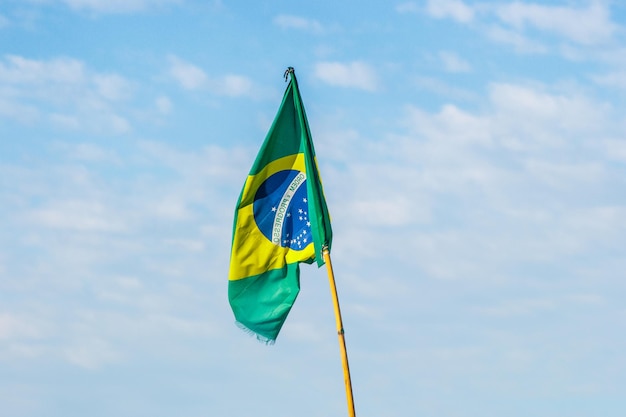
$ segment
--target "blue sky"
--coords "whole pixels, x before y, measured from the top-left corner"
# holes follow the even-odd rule
[[[251,164],[280,103],[285,84],[281,76],[288,65],[295,67],[314,139],[334,228],[333,257],[351,364],[356,409],[359,416],[482,417],[621,417],[626,406],[626,304],[626,99],[626,5],[616,1],[387,1],[251,2],[173,0],[5,0],[0,3],[0,403],[3,415],[14,417],[319,416],[346,414],[341,366],[326,272],[310,265],[303,268],[301,294],[274,347],[264,346],[236,328],[225,293],[234,205]]]

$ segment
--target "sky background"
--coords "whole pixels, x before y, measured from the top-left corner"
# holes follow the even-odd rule
[[[626,5],[619,1],[374,1],[0,0],[0,414],[9,417],[187,417],[216,416],[321,417],[346,415],[345,391],[326,269],[303,265],[301,293],[274,346],[263,345],[236,327],[227,300],[227,276],[234,207],[244,180],[278,108],[285,88],[284,69],[295,66],[314,141],[334,228],[333,260],[346,334],[358,417],[623,417],[626,402]]]

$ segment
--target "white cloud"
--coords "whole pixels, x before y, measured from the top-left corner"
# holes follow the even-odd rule
[[[119,114],[119,102],[132,98],[132,83],[118,74],[101,74],[88,69],[82,61],[64,57],[47,60],[36,60],[14,55],[7,55],[0,62],[0,114],[23,123],[34,123],[42,120],[58,127],[73,130],[83,130],[118,133],[125,133],[131,129],[130,122],[123,116]]]
[[[155,105],[160,114],[168,114],[172,111],[173,105],[168,97],[164,96],[159,96],[155,101]]]
[[[198,282],[221,287],[227,274],[223,261],[214,262],[197,253],[214,252],[227,259],[233,206],[246,173],[253,152],[209,146],[201,150],[181,151],[161,143],[126,143],[123,152],[116,152],[110,141],[73,143],[49,141],[41,145],[52,158],[21,166],[18,161],[0,163],[0,179],[11,178],[0,189],[0,210],[3,220],[0,238],[0,289],[34,301],[18,304],[26,310],[24,314],[12,311],[12,305],[0,311],[0,361],[36,355],[55,361],[60,358],[84,369],[96,369],[134,356],[147,340],[156,341],[170,333],[168,352],[201,337],[212,337],[216,330],[205,310],[205,303],[214,296],[214,290],[208,295],[193,288]],[[27,263],[20,258],[18,248],[32,252],[33,256]],[[206,268],[218,271],[210,274],[197,273]],[[61,292],[69,302],[58,302]],[[215,305],[221,306],[221,293]],[[4,245],[9,239],[14,245]]]
[[[508,317],[524,315],[533,315],[544,314],[556,309],[558,306],[556,301],[552,298],[541,298],[537,299],[521,299],[509,300],[505,303],[498,303],[495,305],[483,307],[479,307],[476,309],[479,313],[488,315],[502,317]]]
[[[0,313],[0,340],[9,341],[11,342],[26,339],[40,339],[44,336],[45,332],[41,329],[41,325],[33,322],[29,319],[17,315],[5,313]]]
[[[175,56],[169,56],[170,66],[169,73],[184,89],[191,90],[207,90],[216,95],[234,97],[249,96],[254,94],[254,86],[252,80],[245,76],[234,74],[228,74],[218,77],[211,77],[204,72],[200,67],[185,61]]]
[[[108,100],[115,101],[127,99],[132,95],[132,86],[130,82],[124,78],[116,74],[97,74],[93,76],[93,81],[99,94],[104,98]]]
[[[80,367],[91,370],[96,370],[106,364],[117,362],[120,358],[120,354],[113,349],[107,341],[98,338],[94,338],[90,340],[81,340],[76,342],[71,346],[64,349],[66,359],[71,363]]]
[[[473,144],[477,144],[488,145],[492,143],[491,130],[491,126],[490,122],[487,118],[473,115],[460,109],[453,105],[445,105],[438,114],[433,114],[427,113],[417,108],[409,107],[408,112],[409,126],[412,130],[428,137],[432,140],[440,140],[444,142],[453,142],[455,146]]]
[[[191,218],[191,213],[188,208],[186,202],[181,199],[177,194],[160,199],[154,203],[154,206],[152,211],[156,218],[160,219],[175,220],[186,220]]]
[[[213,85],[212,90],[221,95],[236,97],[249,95],[252,93],[253,85],[252,81],[247,77],[233,74],[229,74],[217,79],[211,81]]]
[[[562,6],[552,6],[524,3],[517,1],[512,3],[496,6],[494,11],[499,19],[518,30],[522,30],[528,26],[540,30],[556,34],[574,42],[587,45],[595,44],[609,40],[617,28],[611,21],[608,8],[605,2],[593,1],[585,8],[578,8]]]
[[[616,68],[622,69],[626,68],[626,47],[621,45],[611,48],[599,48],[596,50],[587,50],[587,56],[585,57],[579,56],[575,58],[580,61],[591,56],[593,60],[597,60],[610,65]]]
[[[379,86],[378,78],[374,69],[369,65],[360,61],[355,61],[350,63],[330,62],[320,62],[316,64],[314,72],[316,77],[325,82],[331,85],[342,87],[356,88],[368,91],[376,91]]]
[[[460,88],[444,81],[442,79],[431,77],[426,77],[420,76],[415,78],[414,82],[417,87],[421,90],[429,91],[442,96],[447,97],[445,98],[454,102],[461,101],[475,101],[477,96],[475,93],[465,88]]]
[[[353,216],[359,219],[362,224],[377,226],[386,226],[390,227],[397,226],[405,226],[415,222],[423,222],[416,210],[413,207],[410,200],[406,198],[401,198],[395,196],[387,200],[382,199],[362,200],[364,199],[357,200],[349,204],[345,209]],[[424,213],[423,217],[427,217],[428,213]]]
[[[626,70],[624,71],[618,71],[606,73],[605,74],[592,76],[593,81],[601,85],[609,87],[615,87],[621,89],[626,89]]]
[[[4,55],[4,63],[0,63],[0,82],[8,84],[43,84],[47,83],[64,84],[83,84],[86,80],[86,75],[84,63],[78,60],[70,58],[57,58],[47,61],[34,60],[15,55]]]
[[[394,9],[399,13],[418,13],[423,12],[432,17],[439,19],[449,18],[461,23],[469,23],[473,21],[476,14],[476,10],[472,6],[468,5],[462,0],[427,0],[424,6],[419,5],[415,2],[411,1],[398,4]]]
[[[428,14],[433,17],[440,18],[452,18],[452,19],[462,23],[467,23],[472,21],[475,13],[473,9],[461,0],[428,0],[426,8]]]
[[[54,113],[49,114],[49,119],[52,124],[58,127],[68,130],[78,130],[81,124],[79,119],[77,116],[64,114]]]
[[[274,24],[284,29],[294,29],[306,31],[314,33],[319,34],[324,32],[324,28],[317,20],[304,18],[302,17],[291,15],[278,15],[273,20]]]
[[[433,113],[414,106],[407,106],[403,132],[372,141],[365,137],[341,138],[352,154],[339,148],[338,155],[345,155],[346,167],[339,172],[323,172],[334,218],[338,224],[350,224],[349,230],[342,230],[344,239],[350,242],[349,248],[340,246],[341,256],[360,258],[387,257],[388,262],[408,262],[429,277],[447,279],[499,280],[518,273],[509,267],[527,262],[558,263],[574,255],[617,245],[621,239],[615,225],[626,204],[607,207],[583,196],[609,193],[621,180],[605,155],[610,152],[617,158],[624,153],[623,141],[618,139],[601,143],[598,139],[624,132],[624,127],[610,122],[616,110],[577,91],[544,86],[500,83],[490,86],[487,102],[480,111],[471,111],[449,103]],[[592,224],[576,221],[586,216],[593,220]],[[376,250],[361,242],[376,241]],[[340,184],[333,183],[332,177],[341,178]],[[333,150],[337,140],[329,138]]]
[[[561,147],[566,145],[566,141],[574,135],[579,137],[592,132],[599,133],[606,124],[607,114],[611,114],[611,108],[606,104],[595,102],[575,92],[554,93],[527,86],[503,83],[495,83],[490,88],[490,99],[493,104],[499,126],[508,129],[506,133],[502,132],[499,136],[503,139],[508,138],[517,138],[523,141],[525,147]]]
[[[486,29],[486,33],[487,37],[496,42],[506,44],[512,45],[516,51],[523,53],[545,53],[549,50],[546,46],[525,36],[517,31],[497,26],[492,26]]]
[[[590,207],[578,207],[569,211],[565,217],[561,220],[564,229],[567,230],[570,236],[585,236],[590,240],[599,248],[608,249],[612,247],[611,242],[616,240],[626,232],[626,224],[621,221],[626,215],[626,205],[597,204]],[[603,179],[608,177],[606,176],[600,177],[592,173],[581,179],[577,182],[578,186],[585,185],[593,186],[599,183],[598,179]],[[602,170],[605,175],[608,171],[604,166],[594,167],[596,171]]]
[[[162,6],[170,4],[178,4],[182,2],[182,0],[60,0],[74,10],[82,10],[99,13],[127,13],[145,10],[154,7]]]
[[[99,163],[106,163],[114,165],[120,165],[120,158],[117,153],[111,150],[93,143],[86,142],[84,143],[78,143],[70,145],[62,143],[58,143],[54,148],[64,151],[70,160],[77,161]]]
[[[9,99],[4,99],[0,96],[0,117],[3,116],[10,119],[18,121],[19,123],[28,124],[35,123],[40,117],[40,111],[35,106],[22,104],[15,101],[12,97]]]
[[[540,37],[534,32],[540,32],[544,35],[549,34],[577,45],[588,46],[610,42],[619,27],[612,21],[608,2],[593,0],[585,7],[557,5],[548,5],[515,1],[503,3],[491,2],[482,3],[471,6],[460,0],[428,0],[425,13],[436,18],[450,18],[460,23],[476,23],[472,27],[483,32],[491,39],[497,42],[513,45],[519,53],[545,53],[548,49],[546,45],[548,41],[545,36]],[[413,3],[406,3],[397,7],[400,12],[413,12],[416,8]],[[489,21],[492,17],[496,19],[496,24]],[[573,53],[565,48],[564,53]]]
[[[74,200],[62,200],[52,202],[42,208],[36,209],[27,214],[31,221],[42,226],[57,229],[84,231],[109,232],[122,231],[127,229],[126,225],[119,219],[115,212],[99,202]]]
[[[9,19],[4,16],[0,14],[0,29],[2,29],[7,27],[11,24],[10,23]]]
[[[186,62],[175,56],[169,56],[170,66],[169,73],[182,87],[188,90],[193,90],[198,89],[206,85],[208,77],[202,69],[190,63]]]
[[[440,51],[439,56],[443,64],[444,68],[447,72],[458,73],[467,72],[471,71],[471,65],[466,61],[453,52],[446,51]]]
[[[626,140],[622,139],[607,139],[602,142],[602,145],[605,152],[606,157],[611,160],[616,160],[626,162]]]
[[[407,2],[399,4],[395,7],[395,10],[399,13],[416,13],[420,11],[420,9],[418,5],[414,2]]]
[[[530,158],[524,161],[523,165],[527,173],[531,176],[536,178],[542,183],[547,186],[551,186],[560,190],[566,190],[571,187],[575,189],[584,184],[591,184],[601,182],[606,172],[602,164],[598,162],[570,163],[562,163],[540,159]]]

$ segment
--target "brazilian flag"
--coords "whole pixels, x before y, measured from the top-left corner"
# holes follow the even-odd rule
[[[332,234],[328,210],[325,200],[308,123],[293,68],[289,68],[286,73],[290,79],[278,112],[245,182],[235,210],[228,288],[229,301],[238,325],[255,334],[258,339],[270,343],[274,342],[299,292],[299,263],[323,265],[322,249],[330,249]]]

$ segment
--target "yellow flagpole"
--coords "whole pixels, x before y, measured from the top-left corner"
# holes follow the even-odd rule
[[[333,299],[337,330],[338,335],[343,368],[349,417],[355,417],[355,411],[352,391],[352,387],[347,354],[343,325],[336,286],[334,276],[329,249],[325,246],[323,249],[323,256],[328,272],[330,287]]]

